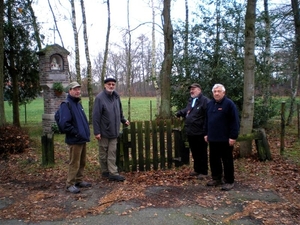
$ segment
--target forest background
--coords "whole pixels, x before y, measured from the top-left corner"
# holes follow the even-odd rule
[[[74,45],[70,50],[70,80],[76,80],[82,84],[83,95],[89,98],[88,112],[92,110],[93,98],[102,88],[104,77],[113,76],[118,80],[117,90],[123,96],[128,96],[128,116],[130,120],[130,97],[135,96],[156,96],[156,117],[161,118],[170,118],[173,114],[172,110],[184,107],[188,96],[187,86],[194,82],[200,83],[204,94],[211,98],[211,87],[217,82],[225,85],[227,94],[238,106],[241,116],[241,134],[250,133],[253,127],[260,126],[275,114],[273,104],[277,96],[290,96],[290,111],[287,123],[291,123],[291,118],[295,111],[296,97],[298,93],[300,52],[299,24],[299,2],[294,0],[290,2],[270,1],[257,2],[256,0],[240,1],[235,0],[225,1],[220,0],[195,2],[184,0],[184,18],[175,21],[171,8],[178,1],[142,1],[149,5],[152,17],[148,20],[141,20],[140,24],[132,26],[130,20],[132,1],[126,0],[126,17],[122,18],[110,9],[110,1],[102,2],[107,8],[107,15],[102,15],[103,25],[107,22],[106,45],[100,48],[95,58],[90,57],[90,48],[94,52],[96,47],[89,45],[89,30],[97,29],[97,27],[87,25],[88,14],[85,10],[85,1],[48,1],[49,12],[54,22],[53,31],[57,38],[57,42],[64,46],[58,21],[62,18],[69,21],[73,31]],[[45,39],[46,35],[40,32],[43,25],[36,16],[35,7],[40,1],[27,0],[23,2],[9,0],[1,2],[3,17],[3,52],[4,62],[0,88],[3,92],[0,99],[1,124],[5,124],[4,99],[10,102],[13,108],[13,124],[20,127],[19,106],[29,103],[42,93],[39,84],[38,61],[36,53],[48,44]],[[120,28],[121,37],[118,42],[110,42],[111,20],[114,16],[126,21],[125,26]],[[144,24],[149,24],[152,31],[144,34],[137,32]],[[84,53],[81,49],[79,38],[83,39]],[[84,58],[87,66],[80,63]],[[62,14],[61,8],[65,9],[66,14]]]

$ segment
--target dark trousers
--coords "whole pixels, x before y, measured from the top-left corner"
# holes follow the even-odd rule
[[[212,175],[212,179],[217,180],[222,180],[223,170],[224,168],[224,182],[227,183],[233,183],[234,181],[234,170],[233,153],[232,155],[233,150],[233,146],[230,146],[228,142],[209,142],[210,167]]]
[[[207,146],[207,142],[205,142],[204,137],[203,135],[198,135],[192,136],[188,135],[187,137],[188,139],[190,150],[191,148],[192,155],[194,162],[194,171],[200,174],[207,175],[208,173],[208,161]]]

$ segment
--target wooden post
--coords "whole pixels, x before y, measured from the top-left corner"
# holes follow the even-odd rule
[[[54,164],[54,138],[53,133],[47,133],[49,134],[45,134],[41,137],[42,147],[42,164],[43,166],[47,166],[50,165],[50,166]]]
[[[138,157],[139,171],[143,171],[145,170],[144,165],[144,155],[143,138],[143,125],[142,121],[138,121],[137,124],[137,128],[138,132],[137,130],[138,138]]]
[[[283,101],[281,105],[281,129],[280,144],[280,152],[281,156],[283,154],[285,145],[284,145],[285,129],[285,101]]]
[[[146,171],[150,171],[151,167],[151,161],[150,144],[150,121],[146,121],[144,122],[145,128],[145,136],[144,134],[145,142],[145,149],[146,165]]]
[[[298,102],[297,107],[297,114],[298,128],[298,139],[300,139],[300,111],[299,113],[300,110],[300,106]]]

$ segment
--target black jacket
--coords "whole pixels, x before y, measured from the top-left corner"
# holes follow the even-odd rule
[[[185,118],[185,128],[186,134],[191,136],[196,135],[204,135],[204,126],[206,122],[206,115],[207,105],[210,100],[202,94],[200,94],[193,108],[192,109],[192,104],[193,98],[189,98],[186,108],[179,111],[176,114],[177,117],[181,117]]]

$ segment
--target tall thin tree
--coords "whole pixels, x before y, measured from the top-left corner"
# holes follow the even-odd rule
[[[163,10],[162,14],[163,20],[163,24],[164,46],[164,58],[160,74],[161,94],[161,99],[160,112],[159,117],[162,119],[170,118],[171,114],[171,93],[170,95],[171,89],[170,84],[171,80],[170,78],[172,69],[173,57],[173,50],[174,46],[173,35],[173,29],[171,21],[171,0],[164,0],[163,4]]]
[[[4,102],[4,73],[3,69],[4,65],[3,66],[4,58],[4,40],[3,29],[0,29],[0,127],[4,125],[6,121],[5,117]],[[0,27],[2,28],[4,25],[4,21],[3,17],[4,15],[4,0],[0,0]]]
[[[290,105],[289,114],[287,121],[287,125],[290,125],[292,121],[293,114],[295,110],[295,104],[296,98],[298,91],[299,84],[300,68],[300,18],[299,5],[299,1],[295,0],[291,0],[291,2],[293,13],[294,19],[295,39],[295,46],[297,57],[297,69],[294,76],[295,77],[295,81],[293,84],[292,90],[291,93],[291,101]]]
[[[76,74],[77,80],[80,84],[81,82],[81,78],[80,63],[79,46],[78,34],[76,22],[76,14],[74,0],[70,0],[72,13],[72,23],[74,39],[75,47],[75,62]]]
[[[251,133],[253,128],[254,106],[254,96],[255,84],[254,80],[255,70],[255,57],[254,53],[255,47],[255,32],[256,10],[256,0],[247,0],[247,7],[245,19],[245,43],[244,74],[244,80],[243,101],[243,105],[241,121],[241,129],[240,133],[243,134]],[[250,155],[252,150],[252,141],[245,141],[240,143],[240,153],[241,157],[245,157]]]
[[[89,100],[89,124],[93,123],[92,122],[92,116],[93,104],[94,98],[93,100],[92,83],[92,68],[90,58],[89,48],[88,44],[87,27],[86,17],[85,10],[84,0],[80,0],[81,6],[82,15],[83,27],[83,33],[84,41],[85,51],[87,66],[87,88]]]

